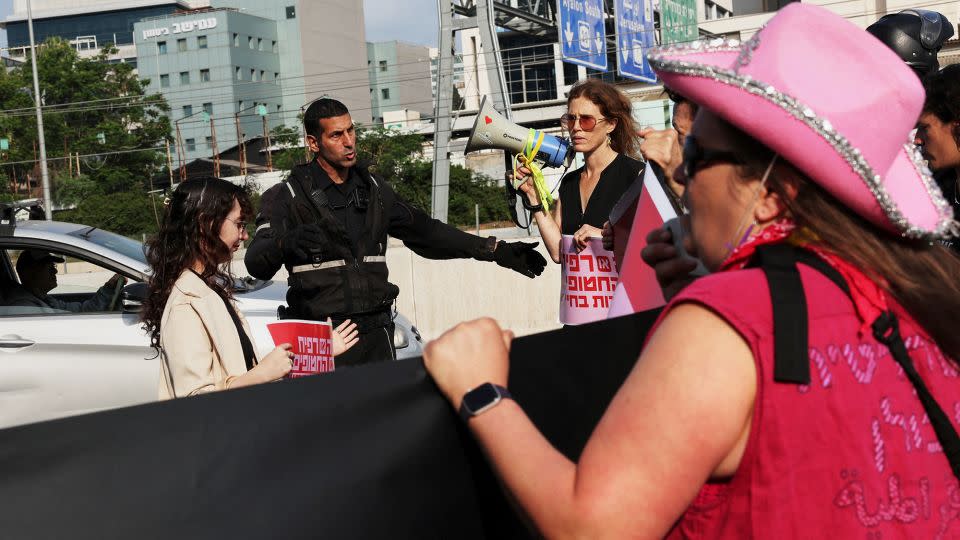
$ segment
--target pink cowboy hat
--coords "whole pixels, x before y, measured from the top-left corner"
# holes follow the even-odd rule
[[[902,60],[877,39],[836,14],[815,5],[793,3],[784,8],[747,42],[718,39],[652,49],[647,57],[665,85],[715,113],[782,156],[859,215],[888,230],[913,238],[943,237],[952,233],[954,224],[951,210],[909,137],[924,104],[924,91],[918,78]]]

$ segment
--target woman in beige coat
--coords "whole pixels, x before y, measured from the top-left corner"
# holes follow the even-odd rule
[[[153,269],[142,317],[153,346],[161,351],[160,399],[188,396],[206,392],[251,385],[280,379],[290,371],[292,360],[289,344],[282,344],[258,361],[249,326],[233,302],[230,285],[233,281],[228,264],[233,254],[247,238],[246,219],[252,215],[252,207],[244,188],[214,177],[183,182],[172,194],[159,233],[147,243],[147,257]],[[356,342],[356,326],[347,321],[334,332],[333,353],[340,354]]]

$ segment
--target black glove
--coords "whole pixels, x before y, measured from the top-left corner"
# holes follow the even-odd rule
[[[325,231],[317,224],[312,223],[298,226],[287,231],[281,238],[281,249],[283,254],[284,262],[289,263],[295,262],[319,260],[327,238]]]
[[[513,270],[526,276],[532,278],[540,275],[546,267],[546,259],[535,249],[539,242],[528,243],[522,242],[511,242],[499,241],[494,252],[494,260],[499,266]]]

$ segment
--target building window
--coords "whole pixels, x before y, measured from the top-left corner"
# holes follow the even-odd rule
[[[192,105],[186,105],[182,107],[183,117],[185,118],[191,116],[193,113]]]
[[[263,70],[262,69],[259,73],[259,80],[261,81],[265,81],[265,71]]]
[[[250,69],[250,79],[251,81],[255,81],[256,79],[256,70],[252,69]]]
[[[379,62],[379,69],[382,73],[383,72],[387,71],[387,62],[386,60],[382,60],[380,61]]]
[[[383,88],[385,89],[381,89],[381,95],[383,99],[390,99],[390,92],[388,88]]]
[[[161,74],[160,77],[160,84],[161,88],[168,88],[170,85],[170,79],[169,74]]]
[[[292,19],[296,17],[296,10],[295,6],[286,6],[286,18],[288,19]]]
[[[281,110],[281,104],[277,104],[276,106],[276,110],[278,114]]]
[[[235,79],[239,81],[242,80],[242,70],[239,66],[235,66]]]
[[[233,33],[232,36],[233,42],[233,46],[235,47],[239,47],[239,36],[237,33]]]
[[[244,102],[243,100],[239,100],[238,103],[238,112],[242,112],[244,109]]]
[[[528,36],[519,36],[511,39],[504,39],[502,47],[505,80],[511,103],[529,103],[557,99],[557,75],[554,60],[554,44],[537,43],[534,39]],[[564,80],[568,80],[568,73],[564,67]],[[576,73],[575,69],[569,72],[570,77]]]
[[[279,84],[280,78],[280,74],[279,72],[275,72],[274,75],[274,82],[278,84]]]
[[[196,151],[196,146],[195,139],[191,138],[185,139],[186,149],[189,153],[190,152]]]
[[[208,114],[213,114],[213,103],[204,103],[203,106],[203,112],[207,113]]]
[[[198,49],[207,49],[208,47],[207,36],[203,35],[197,37],[197,41]]]
[[[200,72],[200,81],[203,82],[210,82],[211,78],[210,75],[210,70],[208,69],[201,69]]]
[[[182,38],[177,40],[178,53],[179,52],[184,52],[188,50],[187,47],[187,40],[184,38]]]
[[[157,41],[157,46],[158,54],[163,55],[167,54],[167,45],[166,41],[159,41],[158,43]]]
[[[180,72],[180,84],[182,85],[186,85],[190,84],[190,76],[188,71],[184,71],[186,72]]]
[[[209,150],[213,148],[213,140],[212,136],[206,136],[205,138],[206,146]]]
[[[578,70],[576,65],[571,64],[567,63],[562,63],[563,67],[564,85],[571,85],[575,83],[579,80],[579,75]]]
[[[248,36],[248,48],[252,50],[253,48],[254,50],[254,39],[251,35],[249,38]]]
[[[257,50],[259,51],[263,51],[263,42],[262,38],[257,38]]]
[[[277,54],[278,52],[278,46],[277,41],[273,40],[272,43],[271,49],[274,54]]]

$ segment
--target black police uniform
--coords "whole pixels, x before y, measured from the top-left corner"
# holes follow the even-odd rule
[[[483,238],[463,232],[430,217],[401,198],[390,185],[361,166],[351,167],[343,184],[335,184],[316,161],[295,167],[287,180],[267,190],[262,197],[255,238],[247,250],[245,261],[248,272],[256,278],[270,279],[283,264],[290,274],[285,317],[322,321],[331,316],[335,325],[349,318],[358,324],[360,339],[356,346],[336,358],[338,366],[394,359],[392,305],[399,292],[398,287],[389,282],[385,255],[388,235],[398,238],[415,253],[430,259],[474,258],[483,261],[492,261],[532,277],[542,272],[546,261],[529,244],[497,242],[495,237]],[[314,249],[296,249],[299,244],[310,244]]]

